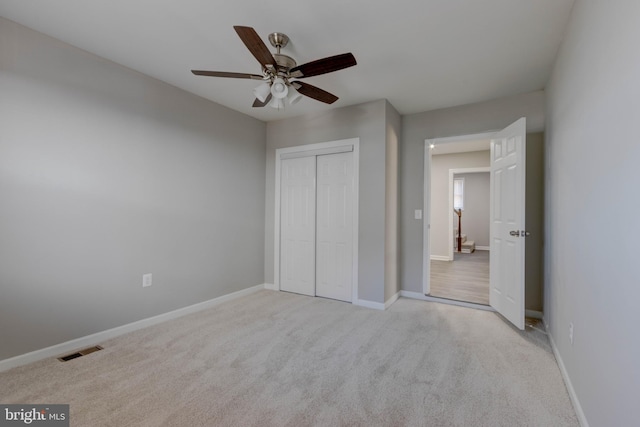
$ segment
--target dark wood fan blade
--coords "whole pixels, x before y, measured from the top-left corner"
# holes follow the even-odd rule
[[[253,104],[252,107],[263,107],[269,103],[272,98],[272,94],[269,94],[265,100],[266,101],[262,102],[258,99],[257,98],[255,99]]]
[[[306,96],[328,104],[332,104],[340,98],[332,94],[317,87],[304,82],[296,81],[292,83],[295,86],[299,93]]]
[[[292,77],[299,78],[315,76],[336,71],[356,65],[357,63],[352,53],[346,53],[317,60],[295,67],[290,70],[290,74]]]
[[[233,27],[247,48],[263,67],[269,65],[275,68],[278,68],[276,62],[271,53],[257,33],[252,27],[238,26]]]
[[[210,71],[200,70],[192,70],[193,75],[206,76],[219,77],[232,78],[247,79],[262,80],[264,76],[253,74],[240,73],[230,72]]]

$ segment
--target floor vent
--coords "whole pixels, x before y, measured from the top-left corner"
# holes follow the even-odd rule
[[[58,358],[59,361],[64,362],[84,356],[103,349],[101,346],[93,346],[65,356],[61,357]]]

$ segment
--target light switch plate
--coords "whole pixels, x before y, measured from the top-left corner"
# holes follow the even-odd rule
[[[416,209],[418,210],[415,210],[414,214],[414,218],[417,219],[422,219],[422,210]]]
[[[143,287],[147,287],[152,285],[152,274],[150,273],[143,275],[143,281],[142,285]]]

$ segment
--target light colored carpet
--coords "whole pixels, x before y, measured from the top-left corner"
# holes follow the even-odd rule
[[[64,363],[52,358],[0,373],[0,403],[70,403],[72,426],[489,426],[577,426],[578,423],[546,336],[536,331],[519,332],[505,323],[496,313],[401,298],[388,311],[378,311],[329,300],[263,290],[213,308],[103,342],[104,350]]]

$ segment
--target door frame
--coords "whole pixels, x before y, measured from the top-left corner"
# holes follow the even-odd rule
[[[449,212],[453,212],[453,182],[455,174],[478,173],[491,173],[491,169],[489,165],[488,167],[460,168],[449,169],[449,178],[448,183],[449,187]],[[448,252],[449,261],[454,261],[454,246],[453,241],[451,238],[449,241]],[[452,220],[449,223],[449,236],[453,236],[453,223],[454,219],[452,216]],[[489,201],[486,202],[489,204]]]
[[[280,209],[281,199],[280,190],[281,160],[285,158],[306,157],[353,151],[353,184],[354,194],[352,218],[353,222],[352,269],[352,304],[358,301],[358,260],[359,210],[359,138],[346,139],[275,149],[275,201],[274,206],[275,210],[274,217],[274,289],[280,291]]]
[[[460,142],[479,140],[491,140],[496,131],[489,131],[481,133],[461,135],[457,136],[426,139],[424,145],[424,165],[423,198],[423,273],[422,281],[423,285],[423,294],[436,301],[450,301],[448,300],[430,296],[430,272],[431,250],[430,239],[431,205],[431,182],[432,146]],[[448,233],[452,236],[453,230],[451,220]],[[450,241],[449,244],[452,250],[454,242]],[[453,201],[449,200],[452,206]]]

